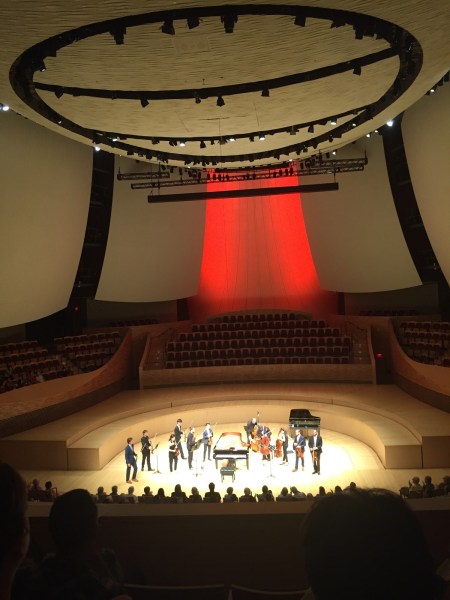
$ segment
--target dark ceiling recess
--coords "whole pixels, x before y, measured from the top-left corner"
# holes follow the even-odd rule
[[[102,269],[108,236],[112,206],[114,179],[114,154],[103,152],[93,152],[93,170],[88,218],[81,256],[71,296],[71,301],[83,298],[91,298],[95,297]]]
[[[312,134],[307,140],[273,149],[237,155],[196,156],[202,166],[259,161],[272,164],[285,155],[309,153],[322,143],[336,139],[384,111],[408,89],[420,72],[423,60],[422,48],[416,38],[407,31],[392,23],[360,13],[307,6],[273,4],[237,5],[231,6],[206,6],[145,13],[89,24],[51,37],[29,48],[18,57],[10,69],[10,82],[18,96],[36,112],[61,127],[94,142],[148,159],[156,159],[161,162],[178,161],[192,161],[193,156],[184,151],[180,152],[176,139],[160,138],[149,132],[147,136],[133,136],[126,132],[114,132],[89,129],[66,118],[46,104],[39,94],[40,91],[51,91],[60,99],[64,94],[110,100],[135,100],[146,110],[148,103],[176,99],[197,103],[207,98],[222,99],[226,104],[226,97],[257,92],[271,98],[270,90],[329,77],[347,71],[359,74],[367,66],[397,56],[399,67],[394,81],[376,101],[368,105],[350,107],[348,111],[339,115],[324,115],[313,123],[292,123],[282,129],[264,132],[266,136],[289,132],[293,135],[302,127]],[[220,18],[224,24],[224,34],[232,40],[233,31],[245,23],[238,18],[245,15],[260,16],[292,16],[292,27],[308,27],[308,19],[320,19],[329,21],[331,29],[345,25],[353,27],[349,34],[357,39],[374,38],[385,41],[388,48],[371,54],[354,56],[351,60],[277,78],[201,89],[177,89],[113,90],[75,87],[72,81],[57,85],[45,84],[35,80],[48,56],[57,57],[60,50],[81,40],[104,34],[112,35],[118,45],[126,44],[126,32],[131,28],[154,23],[164,26],[171,23],[170,34],[176,33],[177,24],[201,29],[202,21],[209,18]],[[177,148],[173,153],[139,146],[139,140],[150,140],[154,145],[164,140]],[[222,142],[217,138],[184,138],[188,146],[190,141],[209,143]],[[333,129],[320,134],[314,134],[314,125],[333,124]],[[235,137],[256,138],[261,132],[228,132]]]
[[[433,282],[438,284],[440,310],[443,315],[449,315],[450,309],[450,290],[434,252],[424,226],[416,199],[409,171],[403,140],[401,125],[403,115],[399,115],[391,127],[385,126],[382,129],[383,142],[387,168],[393,198],[399,220],[407,246],[419,275],[423,283],[429,283]]]

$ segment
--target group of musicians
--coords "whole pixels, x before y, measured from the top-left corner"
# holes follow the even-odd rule
[[[274,452],[275,457],[282,458],[281,465],[288,465],[288,450],[290,437],[286,429],[280,428],[275,444],[272,446],[271,439],[272,431],[265,425],[261,425],[256,417],[253,417],[244,427],[247,434],[247,441],[253,451],[260,451],[263,456],[263,460],[271,460],[271,452]],[[310,450],[313,466],[313,474],[320,474],[320,456],[322,452],[322,438],[318,431],[314,429],[311,436],[306,439],[299,429],[296,429],[293,441],[293,449],[295,457],[295,466],[292,472],[297,472],[299,468],[299,463],[301,460],[301,467],[304,471],[304,458],[306,444]]]
[[[201,436],[197,439],[194,426],[190,426],[186,437],[182,427],[182,419],[178,418],[172,434],[169,438],[169,452],[168,450],[170,472],[177,470],[178,458],[185,459],[182,440],[185,439],[187,450],[188,468],[192,469],[194,451],[203,445],[203,463],[207,460],[211,461],[211,450],[213,443],[214,430],[209,422],[206,423]],[[288,451],[290,436],[284,427],[280,429],[274,446],[271,440],[272,432],[267,425],[260,424],[257,418],[253,417],[244,426],[247,436],[247,442],[253,451],[261,453],[263,460],[271,460],[273,455],[277,458],[282,458],[281,465],[288,465]],[[310,449],[313,465],[313,474],[320,474],[320,457],[322,450],[322,438],[316,429],[307,440],[303,435],[297,428],[293,441],[293,448],[295,456],[295,465],[293,472],[299,471],[299,461],[304,471],[304,458],[306,443]],[[126,482],[137,481],[137,455],[135,451],[132,438],[128,438],[125,450],[125,461],[127,465]],[[148,471],[152,471],[151,464],[151,454],[157,449],[158,445],[154,446],[148,434],[148,430],[144,430],[141,438],[142,472],[147,464]],[[131,469],[133,469],[133,477],[130,481]]]

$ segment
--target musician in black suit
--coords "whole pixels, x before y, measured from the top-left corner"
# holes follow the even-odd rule
[[[287,454],[289,442],[289,436],[287,432],[284,428],[281,428],[279,434],[279,439],[281,439],[282,443],[282,448],[283,452],[282,461],[280,464],[288,464],[288,459]]]
[[[176,425],[174,429],[174,434],[177,447],[179,451],[179,454],[182,459],[186,459],[185,458],[181,441],[182,435],[183,433],[181,423],[182,425],[182,419],[180,418],[178,419],[177,420]]]
[[[169,440],[169,464],[170,472],[177,470],[178,458],[179,448],[176,441],[175,435],[171,433]]]
[[[206,423],[205,428],[202,435],[202,439],[204,448],[203,457],[203,462],[205,462],[207,453],[208,455],[208,460],[212,460],[211,457],[211,450],[213,434],[210,423]]]
[[[192,425],[189,429],[189,433],[188,433],[186,445],[187,445],[188,459],[188,463],[189,469],[192,469],[193,454],[195,445],[195,429]]]
[[[320,458],[322,451],[322,438],[316,429],[314,430],[312,436],[308,439],[308,444],[313,462],[313,474],[320,474]]]
[[[254,417],[252,419],[248,421],[244,428],[246,432],[247,436],[247,442],[250,443],[255,427],[256,426],[257,428],[257,419],[258,418]]]
[[[142,458],[141,471],[144,471],[144,466],[147,461],[147,465],[148,471],[152,471],[150,461],[150,457],[152,448],[152,444],[149,438],[148,430],[144,430],[141,439],[141,448]]]
[[[299,459],[300,457],[301,461],[302,470],[304,470],[304,453],[306,442],[305,437],[301,434],[300,430],[296,429],[295,436],[293,440],[293,449],[295,453],[295,467],[292,472],[298,471]],[[303,455],[299,457],[299,451]]]
[[[136,477],[138,468],[136,459],[137,455],[134,450],[133,439],[132,437],[127,437],[127,444],[125,448],[125,461],[127,466],[126,471],[126,480],[129,485],[133,481],[137,482],[138,481]],[[132,479],[130,479],[131,469],[133,469],[133,475]]]

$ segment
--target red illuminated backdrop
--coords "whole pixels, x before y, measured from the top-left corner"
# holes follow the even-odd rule
[[[336,294],[320,289],[306,234],[299,194],[280,195],[207,201],[203,256],[198,294],[189,300],[190,316],[193,321],[201,322],[211,315],[226,312],[257,309],[290,309],[310,312],[316,317],[326,317],[337,310]],[[208,184],[208,191],[254,188],[258,181],[246,182],[223,182],[219,184]],[[296,176],[280,179],[263,180],[264,188],[271,187],[298,185]]]

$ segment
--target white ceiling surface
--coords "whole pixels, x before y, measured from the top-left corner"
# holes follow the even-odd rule
[[[111,35],[104,35],[80,41],[60,51],[57,57],[47,59],[47,71],[35,74],[36,80],[63,86],[89,86],[111,89],[156,89],[193,88],[233,84],[277,77],[325,66],[385,48],[385,41],[367,38],[356,40],[351,26],[330,29],[328,21],[308,19],[304,28],[294,26],[292,17],[242,17],[238,21],[233,34],[225,34],[219,18],[205,18],[196,29],[188,30],[184,21],[175,21],[176,36],[166,36],[159,31],[160,23],[128,29],[124,45],[116,45]],[[225,106],[217,108],[214,97],[197,104],[192,100],[155,101],[143,110],[138,101],[106,100],[64,96],[58,100],[54,94],[41,92],[46,102],[63,115],[86,127],[107,130],[111,132],[173,137],[236,134],[275,128],[325,117],[374,101],[382,95],[393,81],[398,66],[396,57],[365,68],[359,78],[350,72],[319,80],[271,91],[269,99],[256,93],[225,97]],[[0,102],[6,102],[16,111],[65,135],[90,143],[90,141],[63,130],[39,116],[16,97],[9,82],[9,70],[14,60],[30,46],[60,32],[98,21],[152,11],[198,6],[198,0],[170,3],[160,0],[150,2],[113,0],[96,3],[85,1],[48,0],[37,3],[33,0],[17,0],[0,6],[0,34],[2,41],[0,60]],[[417,37],[424,50],[424,67],[413,85],[390,109],[331,143],[322,144],[323,150],[338,147],[358,138],[401,112],[420,98],[448,69],[450,58],[448,35],[450,28],[450,1],[408,0],[309,0],[304,5],[355,11],[386,19],[400,25]],[[247,153],[302,142],[302,134],[293,137],[286,133],[250,143],[248,139],[223,146],[214,145],[201,151],[197,142],[194,150],[185,147],[184,151],[202,155]],[[209,5],[231,4],[223,0],[210,0]],[[156,149],[164,151],[174,150],[162,142]],[[259,0],[248,4],[269,3]]]

